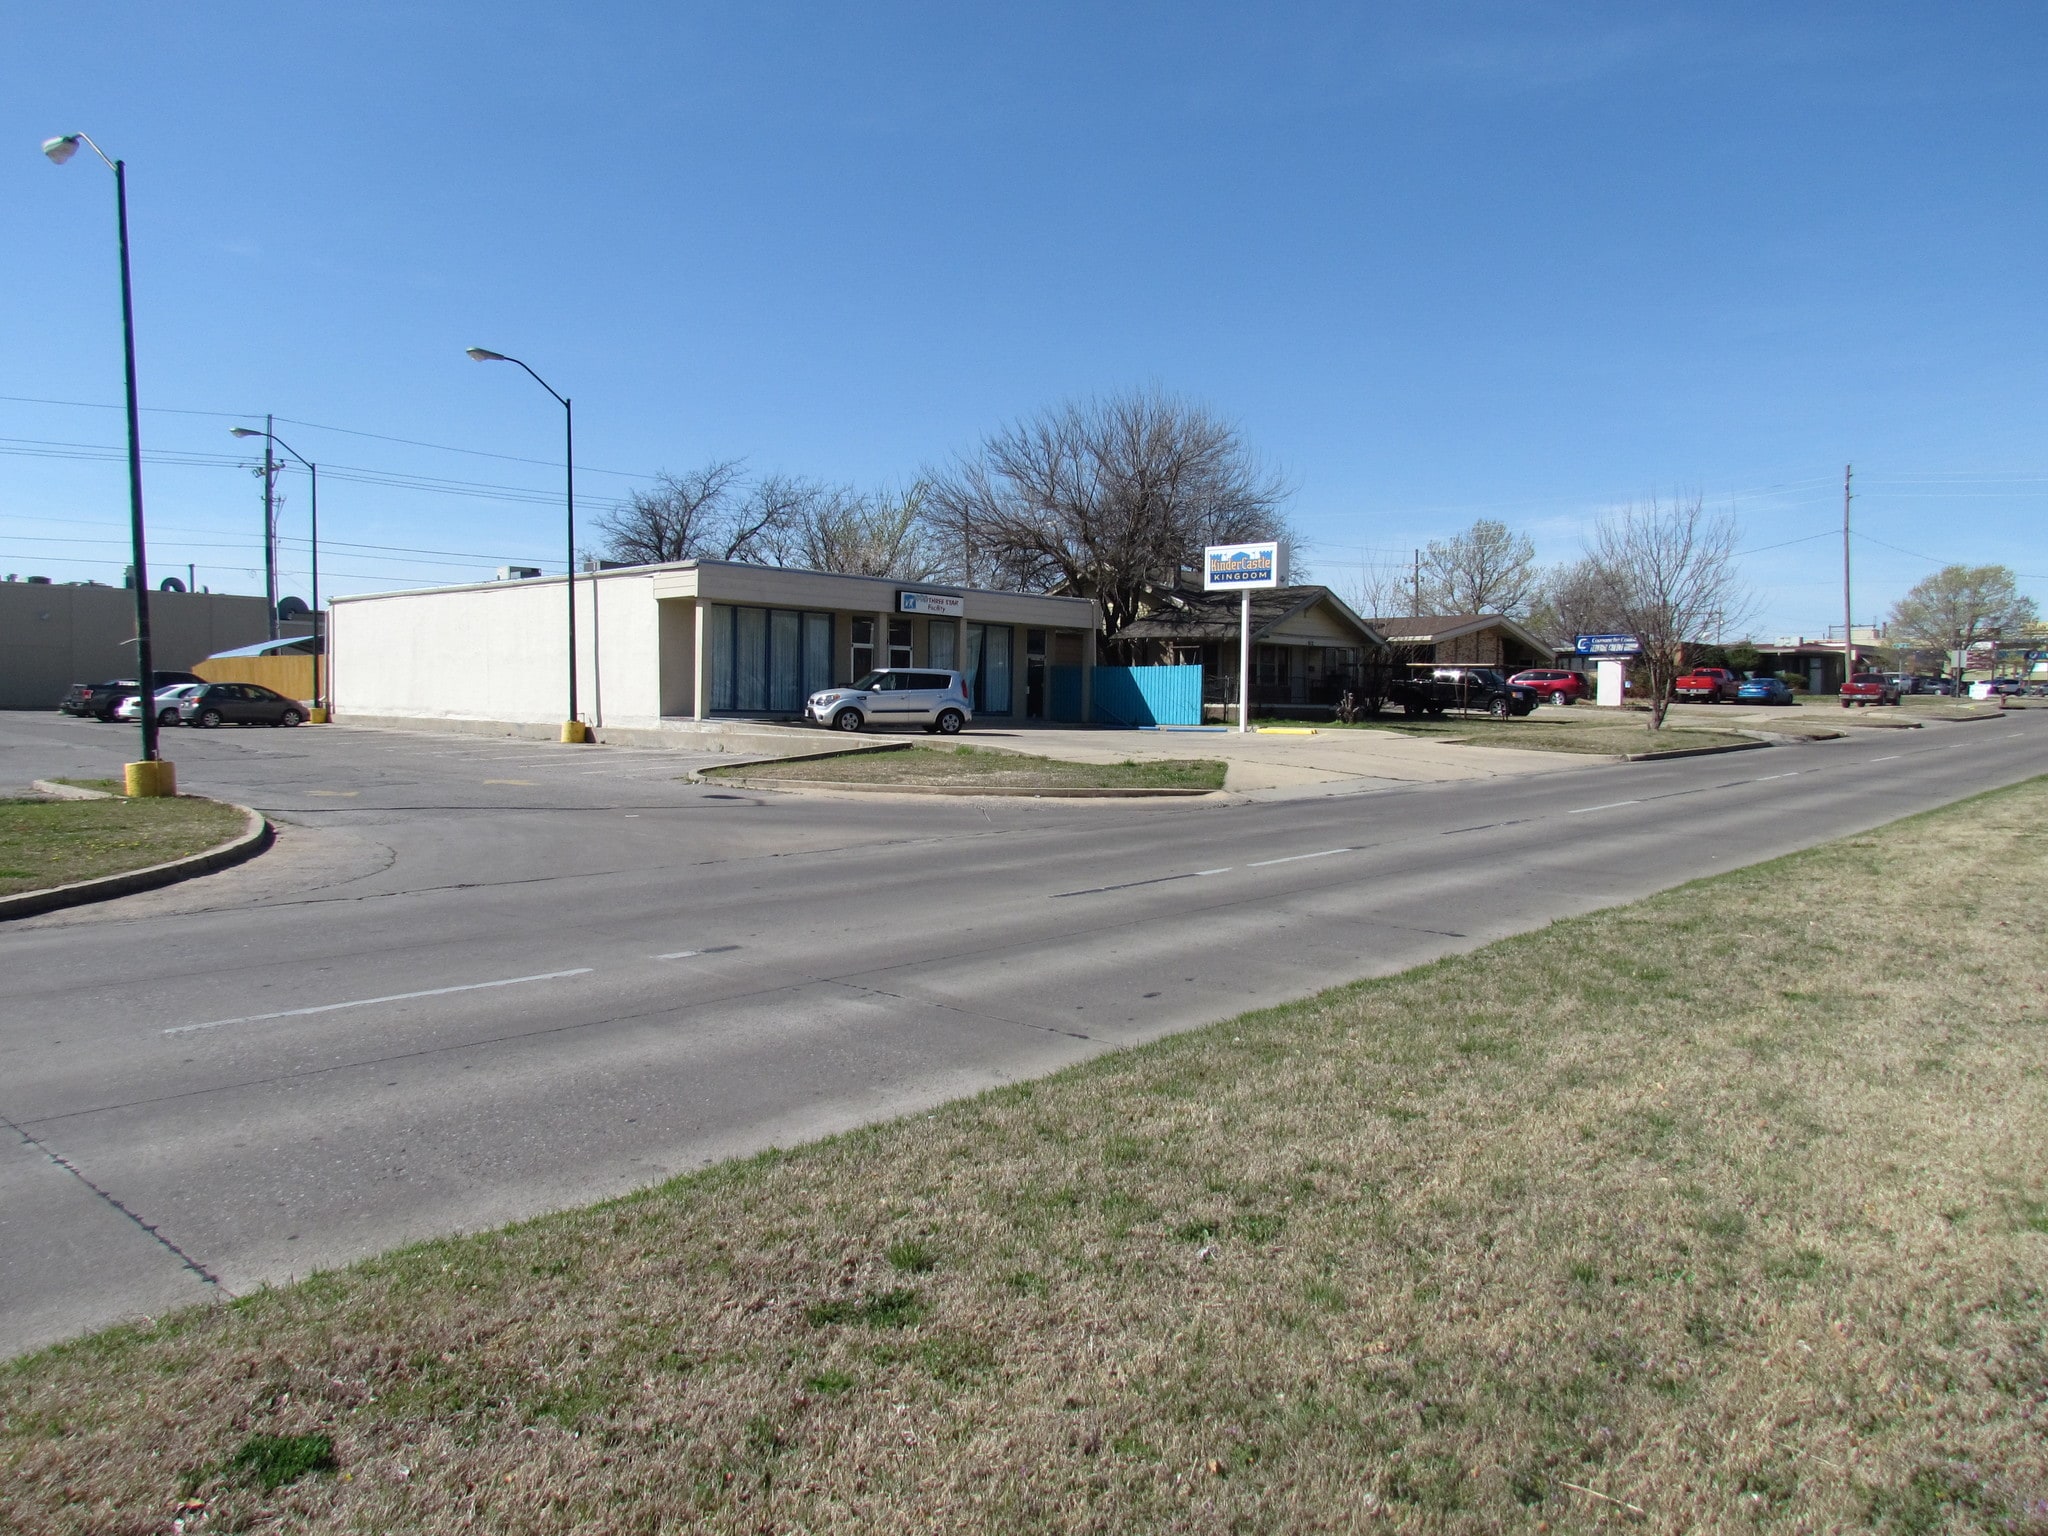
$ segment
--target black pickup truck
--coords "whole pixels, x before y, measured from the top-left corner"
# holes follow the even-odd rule
[[[1391,683],[1388,704],[1401,708],[1408,716],[1441,715],[1449,711],[1482,711],[1502,719],[1529,715],[1541,700],[1535,689],[1510,684],[1500,672],[1485,667],[1439,666],[1427,676],[1398,679]]]

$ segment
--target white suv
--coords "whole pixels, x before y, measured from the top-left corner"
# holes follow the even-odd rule
[[[919,724],[929,733],[957,734],[972,716],[965,680],[959,672],[906,668],[891,668],[870,672],[848,687],[824,689],[806,701],[805,719],[847,732],[858,732],[867,725]]]

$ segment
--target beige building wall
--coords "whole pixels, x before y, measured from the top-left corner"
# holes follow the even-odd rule
[[[337,719],[348,715],[551,724],[567,718],[567,616],[562,577],[474,586],[335,599],[329,616],[330,688]],[[657,725],[662,713],[659,614],[648,573],[626,571],[576,577],[579,715],[592,722],[627,728]]]
[[[0,582],[0,708],[54,709],[72,683],[135,677],[137,671],[133,592],[127,588]],[[196,663],[216,651],[252,644],[268,637],[265,599],[238,595],[152,592],[150,598],[153,662],[158,671],[191,671]]]

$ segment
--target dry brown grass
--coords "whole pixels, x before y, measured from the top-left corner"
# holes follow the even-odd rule
[[[0,1529],[30,1532],[163,1532],[188,1496],[200,1528],[379,1532],[944,1531],[2047,1530],[2048,1003],[2031,914],[2048,906],[2048,780],[1385,980],[1337,990],[895,1124],[710,1171],[628,1200],[479,1237],[428,1244],[233,1305],[101,1334],[0,1374]],[[252,1436],[331,1436],[337,1466],[267,1491],[232,1461]]]

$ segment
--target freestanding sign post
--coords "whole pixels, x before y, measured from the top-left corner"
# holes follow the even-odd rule
[[[1597,707],[1621,707],[1625,702],[1625,660],[1639,654],[1641,646],[1635,634],[1609,633],[1605,634],[1580,634],[1575,637],[1575,649],[1578,655],[1594,659],[1597,664],[1597,687],[1595,701]]]
[[[1241,592],[1238,724],[1240,733],[1250,732],[1251,623],[1250,596],[1254,589],[1270,589],[1285,584],[1284,552],[1277,542],[1205,547],[1204,560],[1204,589],[1210,591],[1236,589]]]

